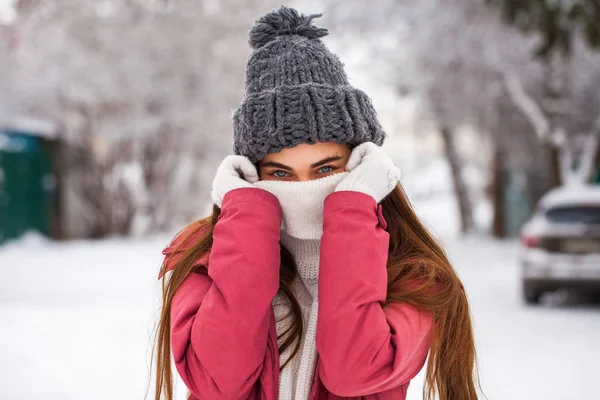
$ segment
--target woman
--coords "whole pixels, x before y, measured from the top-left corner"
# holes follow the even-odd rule
[[[380,147],[385,137],[367,94],[349,85],[341,61],[318,39],[328,32],[311,24],[318,15],[305,16],[290,8],[282,7],[260,18],[248,33],[254,50],[247,63],[245,97],[234,115],[234,154],[223,159],[213,181],[212,198],[215,204],[212,215],[185,228],[164,251],[165,259],[161,273],[164,301],[158,333],[156,398],[172,399],[171,355],[192,399],[405,399],[410,380],[421,370],[429,353],[424,397],[451,400],[477,399],[474,382],[475,351],[467,300],[463,287],[442,249],[417,219],[399,183],[399,170]]]

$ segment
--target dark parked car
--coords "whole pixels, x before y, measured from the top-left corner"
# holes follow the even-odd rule
[[[534,213],[522,228],[521,239],[524,249],[522,259],[522,273],[523,295],[526,302],[531,304],[538,303],[543,292],[552,291],[563,288],[581,291],[600,291],[600,186],[587,186],[561,187],[548,192],[540,201]]]

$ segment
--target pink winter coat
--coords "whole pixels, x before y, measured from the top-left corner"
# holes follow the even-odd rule
[[[279,288],[281,207],[273,194],[258,188],[241,188],[229,192],[224,198],[221,214],[213,232],[212,250],[197,262],[199,268],[184,281],[174,297],[171,312],[171,338],[173,355],[177,370],[192,394],[189,399],[277,400],[278,396],[279,364],[275,316],[272,307],[272,301]],[[372,197],[358,192],[344,191],[332,193],[325,199],[323,233],[320,252],[319,301],[316,343],[318,356],[310,400],[362,399],[369,400],[405,400],[409,382],[423,367],[430,345],[432,316],[400,302],[383,307],[387,291],[387,264],[389,237],[381,211]],[[178,244],[177,240],[163,252],[168,257]],[[163,273],[174,266],[163,265]]]

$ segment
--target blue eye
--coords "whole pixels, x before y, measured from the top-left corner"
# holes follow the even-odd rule
[[[319,169],[318,171],[322,173],[326,173],[330,172],[334,170],[334,167],[328,166],[324,166],[320,168]],[[322,170],[325,169],[329,169],[325,171]]]
[[[272,172],[271,175],[276,177],[279,178],[284,178],[288,175],[285,171],[279,170]],[[284,174],[282,175],[278,174],[280,173]]]

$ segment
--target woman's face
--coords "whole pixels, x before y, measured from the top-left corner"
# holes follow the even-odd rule
[[[287,148],[277,153],[269,154],[262,159],[259,163],[259,174],[260,180],[302,181],[313,180],[344,171],[351,152],[350,148],[346,145],[329,142],[318,142],[314,144],[301,144],[291,148]]]

